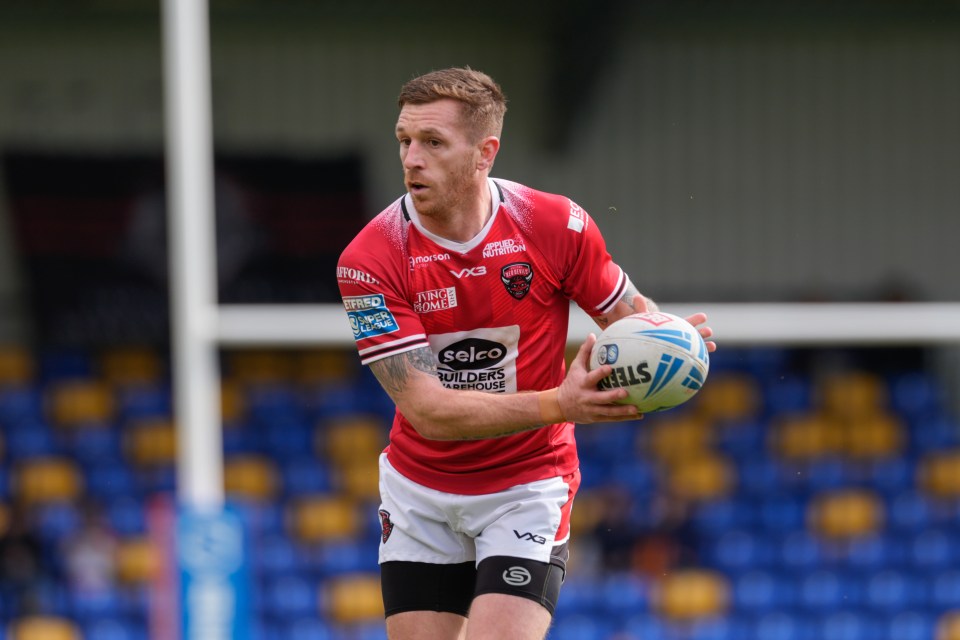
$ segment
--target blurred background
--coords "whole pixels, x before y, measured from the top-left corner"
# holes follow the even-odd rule
[[[494,175],[570,196],[594,216],[617,259],[641,290],[669,309],[670,302],[960,302],[956,240],[960,235],[960,4],[956,0],[803,2],[573,0],[471,3],[308,0],[210,0],[219,298],[222,303],[336,304],[335,260],[354,232],[403,191],[394,133],[398,88],[414,74],[465,64],[489,72],[511,100]],[[173,573],[160,530],[175,486],[176,441],[171,396],[160,6],[155,0],[2,0],[0,9],[0,640],[166,640],[164,590]],[[551,638],[571,640],[952,640],[960,638],[960,428],[956,344],[931,345],[921,337],[885,345],[810,347],[736,345],[716,352],[707,387],[684,407],[632,424],[578,429],[584,480],[574,513],[573,559]],[[226,491],[251,533],[252,639],[376,640],[384,637],[377,574],[376,457],[385,442],[393,408],[349,345],[223,348],[221,366]]]

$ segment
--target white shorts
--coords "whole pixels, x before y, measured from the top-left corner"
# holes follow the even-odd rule
[[[438,564],[456,564],[471,561],[478,563],[491,556],[509,556],[550,563],[552,548],[566,542],[569,536],[569,517],[574,495],[579,484],[579,473],[566,477],[556,477],[515,486],[494,494],[466,495],[446,493],[425,487],[401,475],[388,461],[385,453],[380,455],[380,513],[382,532],[378,562],[405,561]],[[562,538],[556,537],[562,531]]]

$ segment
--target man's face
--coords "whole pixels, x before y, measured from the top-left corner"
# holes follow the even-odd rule
[[[458,204],[475,193],[485,177],[478,169],[481,145],[472,143],[461,119],[461,105],[454,100],[444,99],[432,103],[415,105],[409,103],[401,109],[396,128],[406,189],[411,195],[418,212],[425,217],[448,218],[458,209]]]

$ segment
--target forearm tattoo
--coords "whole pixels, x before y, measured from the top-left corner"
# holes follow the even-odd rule
[[[409,367],[436,376],[437,372],[436,362],[432,352],[429,348],[424,347],[379,360],[369,366],[388,394],[400,393],[409,381]]]

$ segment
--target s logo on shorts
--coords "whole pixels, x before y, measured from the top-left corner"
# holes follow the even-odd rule
[[[532,579],[530,572],[526,568],[519,566],[512,566],[505,570],[502,575],[504,582],[512,586],[517,587],[524,586],[530,583]]]

